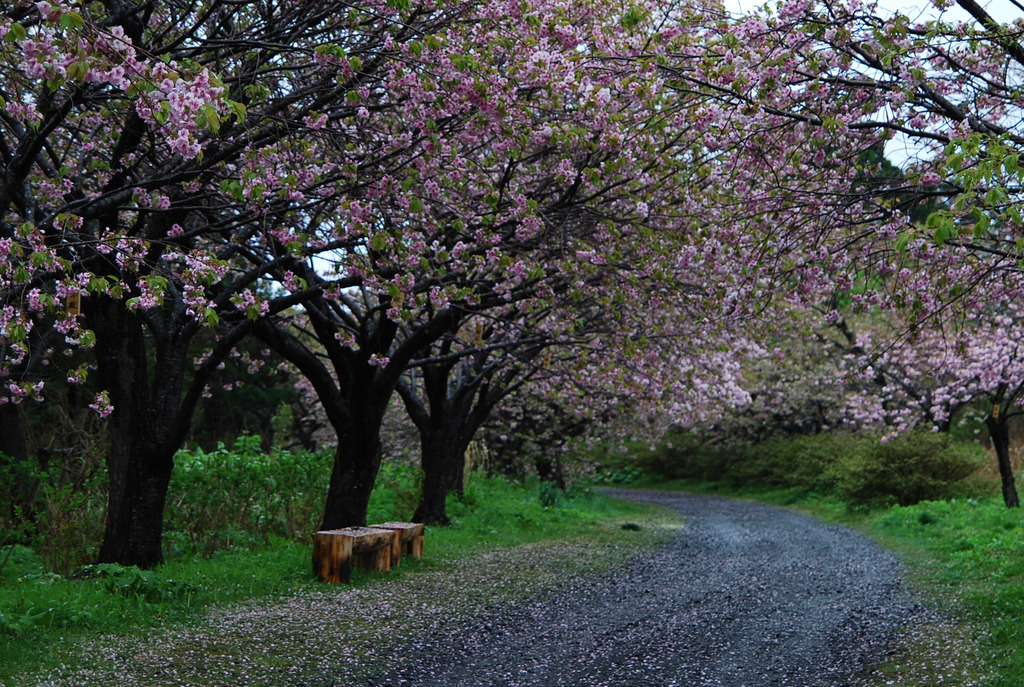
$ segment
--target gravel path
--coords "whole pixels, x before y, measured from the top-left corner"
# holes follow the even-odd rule
[[[670,544],[601,582],[583,584],[578,581],[546,597],[515,605],[496,605],[485,615],[425,639],[413,650],[397,657],[402,668],[363,683],[375,687],[406,685],[522,685],[635,685],[743,687],[782,685],[805,687],[846,687],[865,666],[881,659],[894,631],[920,610],[901,592],[897,560],[852,531],[770,506],[689,494],[619,490],[610,495],[671,506],[687,517],[686,524]]]

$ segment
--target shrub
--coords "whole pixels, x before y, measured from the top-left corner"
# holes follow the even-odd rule
[[[839,495],[850,505],[885,505],[893,502],[905,506],[928,500],[940,499],[955,494],[956,484],[982,467],[987,462],[983,450],[976,445],[957,442],[947,434],[916,432],[887,442],[876,440],[858,442],[853,448],[842,453],[834,469],[834,477]]]
[[[673,432],[660,445],[652,449],[638,447],[625,459],[629,462],[619,464],[606,460],[606,475],[621,475],[628,474],[632,471],[640,471],[648,475],[669,480],[686,479],[709,481],[719,481],[728,474],[738,449],[734,447],[722,447],[707,443],[695,436],[679,432]]]
[[[727,478],[731,482],[747,485],[794,488],[807,492],[827,493],[834,490],[836,482],[833,468],[840,455],[863,442],[864,439],[845,434],[816,434],[774,438],[736,450],[738,458],[731,463]]]
[[[277,449],[265,454],[260,448],[260,437],[242,435],[228,448],[221,444],[217,450],[208,453],[199,449],[178,452],[168,494],[165,541],[174,553],[209,553],[231,547],[251,548],[274,537],[305,542],[319,526],[333,462],[333,454]],[[368,508],[368,521],[408,520],[418,504],[422,479],[419,468],[402,464],[389,463],[382,466]]]
[[[879,436],[836,433],[776,437],[754,444],[739,444],[733,447],[709,445],[690,435],[676,435],[659,448],[637,454],[635,464],[649,476],[666,479],[686,479],[707,482],[723,482],[730,486],[795,490],[796,494],[835,494],[852,506],[897,504],[905,505],[924,500],[941,498],[963,492],[962,481],[983,466],[986,460],[983,450],[976,444],[959,441],[947,434],[917,432],[885,443]],[[629,466],[619,465],[607,470],[621,473]]]
[[[168,493],[167,522],[168,538],[180,547],[182,541],[172,533],[178,531],[186,533],[192,545],[207,553],[233,543],[264,540],[273,535],[293,540],[308,537],[318,524],[331,469],[331,455],[277,450],[267,453],[260,451],[260,437],[242,435],[229,450],[221,444],[216,451],[208,453],[199,450],[178,452]]]

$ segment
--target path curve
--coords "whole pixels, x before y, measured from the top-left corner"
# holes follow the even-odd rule
[[[603,686],[758,687],[763,686],[844,687],[867,666],[881,659],[894,631],[920,609],[902,592],[898,562],[859,534],[779,508],[748,502],[672,492],[613,490],[609,495],[670,506],[686,517],[686,523],[670,543],[599,582],[580,585],[526,603],[497,606],[492,613],[434,639],[424,637],[414,654],[399,657],[402,670],[367,680],[369,686]]]

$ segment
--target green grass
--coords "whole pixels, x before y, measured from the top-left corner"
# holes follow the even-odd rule
[[[171,560],[155,572],[109,566],[116,574],[66,578],[41,571],[38,562],[28,550],[19,547],[0,579],[0,684],[7,684],[22,674],[46,665],[54,666],[65,662],[68,642],[113,633],[144,633],[153,627],[190,621],[216,605],[230,604],[253,598],[266,598],[294,592],[312,585],[310,547],[277,539],[267,545],[252,549],[221,550],[210,556]]]
[[[1008,510],[1000,498],[992,497],[984,499],[963,499],[947,502],[924,502],[908,507],[896,507],[872,517],[868,531],[884,544],[900,553],[908,563],[916,584],[934,604],[948,612],[957,614],[981,631],[978,643],[979,652],[986,657],[991,677],[986,684],[995,687],[1018,687],[1024,683],[1024,654],[1018,649],[1024,638],[1024,516],[1019,509]]]
[[[150,572],[114,566],[86,568],[86,576],[63,577],[42,571],[38,558],[27,548],[15,548],[0,577],[0,685],[38,684],[45,676],[65,675],[63,684],[107,684],[128,669],[109,657],[124,653],[123,643],[136,636],[170,644],[163,654],[181,663],[184,673],[211,662],[262,660],[250,684],[274,684],[273,671],[284,665],[299,665],[309,650],[305,636],[281,637],[273,656],[253,659],[248,643],[209,630],[211,613],[217,609],[276,608],[311,596],[344,595],[362,587],[386,595],[416,594],[417,586],[433,580],[429,597],[441,604],[448,594],[453,608],[471,608],[493,602],[496,593],[507,597],[543,591],[568,575],[602,570],[658,543],[679,523],[676,515],[641,504],[616,502],[587,490],[557,497],[555,505],[544,506],[538,484],[514,485],[503,480],[471,479],[464,502],[450,501],[451,527],[428,529],[424,559],[403,559],[402,566],[385,575],[356,571],[352,586],[327,586],[314,579],[311,570],[311,544],[271,536],[265,540],[238,536],[236,545],[199,556],[196,549],[174,555],[158,570]],[[335,646],[372,646],[369,638],[387,630],[387,642],[423,630],[399,616],[386,622],[347,622],[324,652]],[[404,517],[388,509],[388,500],[407,506],[401,495],[412,483],[387,474],[395,481],[381,489],[370,509],[380,520]],[[148,678],[142,658],[135,684],[165,684],[156,667]],[[454,584],[449,579],[469,574],[482,576],[478,583]],[[201,669],[181,684],[205,684]],[[192,634],[202,639],[175,644],[170,638]],[[209,656],[199,657],[181,647],[204,647]],[[582,546],[590,555],[577,555]]]

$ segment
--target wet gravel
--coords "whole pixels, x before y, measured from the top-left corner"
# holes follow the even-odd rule
[[[398,668],[360,683],[369,687],[408,685],[606,686],[637,685],[743,687],[786,685],[824,687],[850,686],[859,672],[882,659],[895,631],[922,610],[902,590],[898,561],[863,537],[843,527],[826,525],[795,513],[765,505],[689,494],[620,490],[611,495],[670,506],[686,516],[686,524],[667,546],[600,580],[574,579],[556,591],[527,601],[497,603],[471,618],[453,613],[452,622],[394,657]]]

